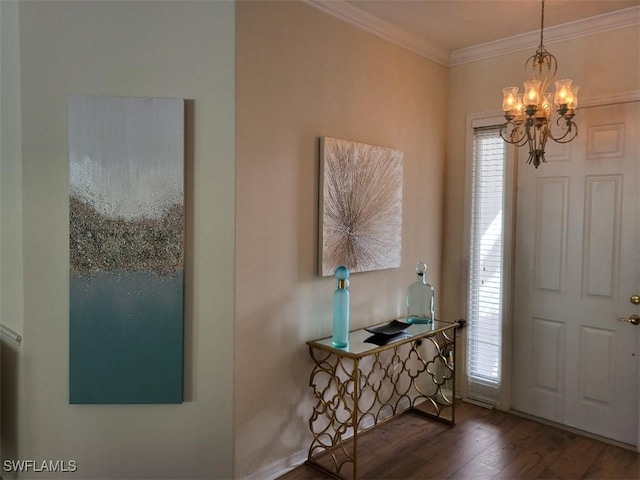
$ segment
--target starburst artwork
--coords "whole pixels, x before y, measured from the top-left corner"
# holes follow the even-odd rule
[[[319,275],[332,276],[337,266],[344,265],[352,272],[359,272],[400,267],[401,257],[403,152],[397,150],[327,137],[322,137],[321,142],[320,162],[321,166],[320,206]]]

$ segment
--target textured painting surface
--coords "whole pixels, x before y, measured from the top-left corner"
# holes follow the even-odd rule
[[[184,167],[184,108],[182,99],[119,97],[71,97],[69,102],[70,226],[70,403],[178,403],[182,401],[183,383],[183,261],[184,227],[183,175]]]
[[[320,275],[325,276],[333,275],[337,266],[344,265],[352,272],[357,272],[399,267],[401,259],[402,203],[402,152],[393,149],[342,140],[324,136],[321,140],[320,234],[319,265]]]

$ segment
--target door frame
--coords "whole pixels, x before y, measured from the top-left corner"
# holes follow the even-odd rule
[[[504,251],[503,255],[504,267],[502,308],[503,312],[501,364],[501,382],[497,390],[497,397],[491,400],[471,397],[468,386],[469,382],[467,367],[467,341],[468,329],[464,330],[461,352],[458,362],[461,366],[460,396],[467,401],[486,403],[497,409],[506,411],[511,409],[512,321],[513,276],[515,261],[515,228],[516,194],[518,163],[518,149],[510,144],[506,144],[506,182],[504,220]],[[471,228],[472,177],[474,146],[474,128],[499,126],[505,123],[503,111],[494,111],[466,114],[465,146],[464,220],[463,231],[463,256],[461,278],[464,282],[462,288],[465,305],[465,314],[468,319],[467,307],[469,275]]]
[[[502,355],[502,380],[495,408],[507,411],[511,410],[513,331],[513,271],[515,263],[515,237],[516,221],[515,216],[517,197],[516,193],[518,169],[522,155],[518,155],[520,149],[507,143],[507,166],[512,168],[507,171],[507,190],[505,200],[505,263],[505,293]],[[465,146],[464,220],[463,229],[463,257],[461,277],[464,283],[462,289],[465,306],[468,298],[468,275],[470,239],[471,198],[474,128],[485,126],[502,125],[504,121],[502,112],[497,110],[487,112],[471,113],[466,115]],[[594,96],[582,99],[578,112],[582,109],[623,103],[640,102],[640,89],[616,94]],[[458,369],[461,381],[458,387],[461,398],[466,399],[468,394],[467,359],[467,333],[463,330]],[[640,419],[635,429],[637,430],[637,450],[640,451]],[[640,334],[638,340],[638,350],[640,353]],[[640,368],[640,354],[637,359]],[[506,226],[508,218],[511,224]],[[640,399],[640,385],[638,394]]]

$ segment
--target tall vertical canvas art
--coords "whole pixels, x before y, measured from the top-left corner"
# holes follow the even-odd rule
[[[182,99],[86,96],[69,98],[70,232],[70,403],[181,403],[183,394],[184,224],[184,103]]]
[[[337,266],[344,265],[352,272],[358,272],[399,267],[401,262],[403,153],[399,150],[326,137],[321,139],[320,160],[320,204],[319,275],[332,276]]]

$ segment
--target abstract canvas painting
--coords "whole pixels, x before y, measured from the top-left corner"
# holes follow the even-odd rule
[[[183,392],[184,230],[184,105],[183,99],[84,96],[69,98],[70,235],[70,403],[181,403]]]
[[[333,275],[336,267],[344,265],[352,272],[357,272],[400,267],[401,257],[403,153],[398,150],[322,136],[320,152],[320,178],[319,275],[324,276]]]

